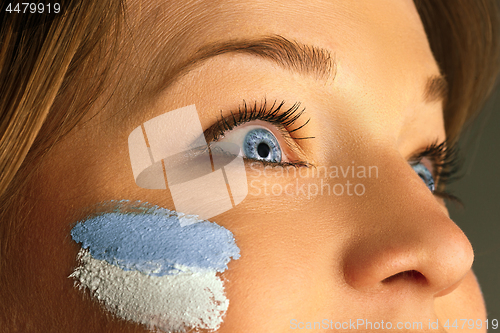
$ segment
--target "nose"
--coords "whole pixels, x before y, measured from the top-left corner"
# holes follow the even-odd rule
[[[351,216],[355,216],[355,226],[344,256],[343,268],[346,282],[354,288],[363,291],[378,291],[399,288],[416,288],[436,297],[445,295],[455,289],[470,269],[473,261],[473,253],[471,245],[467,238],[459,228],[449,217],[445,208],[439,202],[407,163],[401,157],[397,163],[388,163],[381,167],[381,177],[367,186],[365,196]]]

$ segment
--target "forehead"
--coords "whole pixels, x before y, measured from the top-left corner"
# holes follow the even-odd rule
[[[248,0],[188,1],[152,1],[130,0],[127,4],[127,29],[122,40],[122,58],[116,57],[125,70],[120,82],[125,98],[139,85],[141,94],[134,95],[134,102],[140,108],[171,89],[175,80],[183,77],[187,73],[180,71],[188,65],[200,50],[212,45],[277,36],[282,36],[292,41],[325,50],[333,56],[336,66],[335,79],[327,92],[337,105],[337,110],[342,110],[356,123],[360,123],[367,114],[376,114],[377,118],[371,123],[383,128],[388,121],[396,125],[395,134],[403,132],[406,123],[417,129],[415,118],[421,118],[424,91],[428,78],[439,74],[439,69],[434,59],[416,8],[411,0],[394,1],[390,0],[364,1],[339,0],[329,1],[270,1]],[[262,71],[257,62],[233,67],[223,60],[216,63],[230,73],[249,73]],[[213,66],[205,68],[204,80],[214,83],[212,89],[223,91],[229,86],[217,87],[217,76],[221,74],[220,67]],[[434,107],[433,119],[442,118],[440,107]],[[428,132],[440,131],[441,123],[440,119]],[[144,116],[143,112],[138,113],[133,110],[122,115],[138,114]],[[267,71],[265,75],[271,80],[274,73]],[[210,63],[216,56],[200,63]],[[287,88],[280,80],[282,90]],[[234,83],[235,89],[241,88]]]
[[[387,74],[390,67],[393,72],[436,72],[437,68],[428,45],[426,36],[413,2],[409,0],[394,1],[390,0],[364,1],[341,0],[327,1],[293,1],[289,0],[275,1],[235,0],[201,1],[152,1],[133,0],[126,2],[130,29],[129,35],[123,42],[134,49],[136,60],[140,65],[141,69],[159,74],[156,79],[163,80],[200,48],[208,44],[241,39],[252,39],[263,36],[280,35],[290,39],[324,48],[334,53],[337,60],[342,62],[345,70],[357,75],[361,72],[366,80],[375,78],[380,81],[381,74]],[[414,68],[416,63],[421,68]]]

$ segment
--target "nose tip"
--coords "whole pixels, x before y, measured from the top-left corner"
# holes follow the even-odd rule
[[[407,218],[406,222],[383,224],[378,230],[375,237],[367,232],[366,237],[358,234],[355,241],[347,252],[344,263],[344,275],[347,283],[356,289],[364,291],[384,290],[398,286],[402,288],[419,288],[434,296],[443,296],[455,289],[470,269],[473,261],[473,251],[470,243],[458,226],[443,213],[434,211],[420,216],[419,221]]]
[[[436,250],[434,258],[429,258],[428,264],[424,261],[421,266],[422,271],[428,279],[431,288],[434,292],[434,296],[443,296],[451,292],[456,289],[462,280],[470,270],[474,259],[474,255],[472,247],[468,239],[462,231],[449,219],[450,229],[448,232],[449,237],[441,243],[439,248]]]

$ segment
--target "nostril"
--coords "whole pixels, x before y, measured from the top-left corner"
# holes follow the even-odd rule
[[[408,270],[393,275],[388,277],[383,280],[382,279],[382,283],[389,284],[387,283],[392,283],[398,280],[407,281],[415,283],[423,284],[427,284],[427,280],[423,274],[415,270]]]

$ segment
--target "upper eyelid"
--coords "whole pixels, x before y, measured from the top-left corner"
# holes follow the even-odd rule
[[[442,158],[446,157],[446,150],[449,150],[446,140],[440,142],[436,140],[431,144],[427,145],[425,148],[419,150],[414,153],[408,158],[408,162],[410,163],[414,162],[418,163],[422,158],[426,157],[430,157],[431,161],[434,156],[434,160],[438,157]]]
[[[431,165],[430,170],[424,163],[424,167],[426,167],[432,175],[436,184],[440,181],[438,180],[441,170],[439,170],[439,165],[444,162],[446,158],[446,154],[447,144],[446,140],[441,142],[436,139],[433,143],[428,145],[424,148],[417,151],[410,156],[407,161],[409,165],[413,167],[415,165],[421,163],[424,158],[428,159]]]
[[[450,145],[447,140],[441,141],[436,140],[431,144],[411,156],[409,161],[419,161],[426,157],[431,161],[434,170],[430,170],[435,178],[436,183],[438,186],[445,185],[457,177],[458,172],[460,169],[460,164],[459,149],[456,142]]]
[[[309,122],[310,118],[301,124],[291,127],[297,120],[302,119],[305,112],[305,108],[300,108],[301,102],[296,102],[290,107],[285,107],[285,101],[269,103],[269,105],[264,97],[263,102],[250,104],[243,100],[243,106],[239,106],[236,111],[232,110],[228,111],[230,114],[224,117],[222,109],[220,115],[212,125],[204,131],[205,140],[209,143],[216,141],[227,132],[234,130],[243,125],[258,120],[276,127],[276,131],[270,129],[281,142],[282,139],[285,150],[297,158],[292,158],[287,154],[292,163],[296,163],[302,165],[314,165],[307,161],[307,156],[299,143],[294,141],[314,137],[292,137],[291,133],[295,133],[306,126]]]
[[[217,123],[214,123],[214,124],[205,130],[203,134],[204,135],[207,142],[210,142],[218,140],[219,138],[218,134],[216,134]],[[276,126],[279,132],[284,135],[291,138],[288,131],[286,129],[281,123],[267,121],[265,120],[261,120],[263,121],[275,126]],[[251,120],[243,123],[238,123],[232,127],[229,131],[235,130],[235,129],[239,128],[248,123],[250,123],[255,120]],[[225,120],[229,119],[229,117],[224,117]],[[216,121],[220,121],[220,118],[219,120]]]
[[[235,128],[243,124],[253,120],[261,120],[267,122],[276,126],[287,138],[296,140],[306,138],[292,138],[290,134],[301,129],[309,123],[310,118],[301,125],[293,129],[289,130],[287,127],[295,123],[305,113],[305,108],[300,109],[301,102],[295,102],[291,107],[285,108],[285,100],[278,103],[276,99],[272,104],[268,104],[265,98],[260,102],[255,101],[249,104],[243,99],[243,105],[238,106],[238,110],[229,110],[230,114],[224,117],[222,109],[219,116],[214,124],[204,131],[205,138],[209,142],[217,140],[221,133]]]

